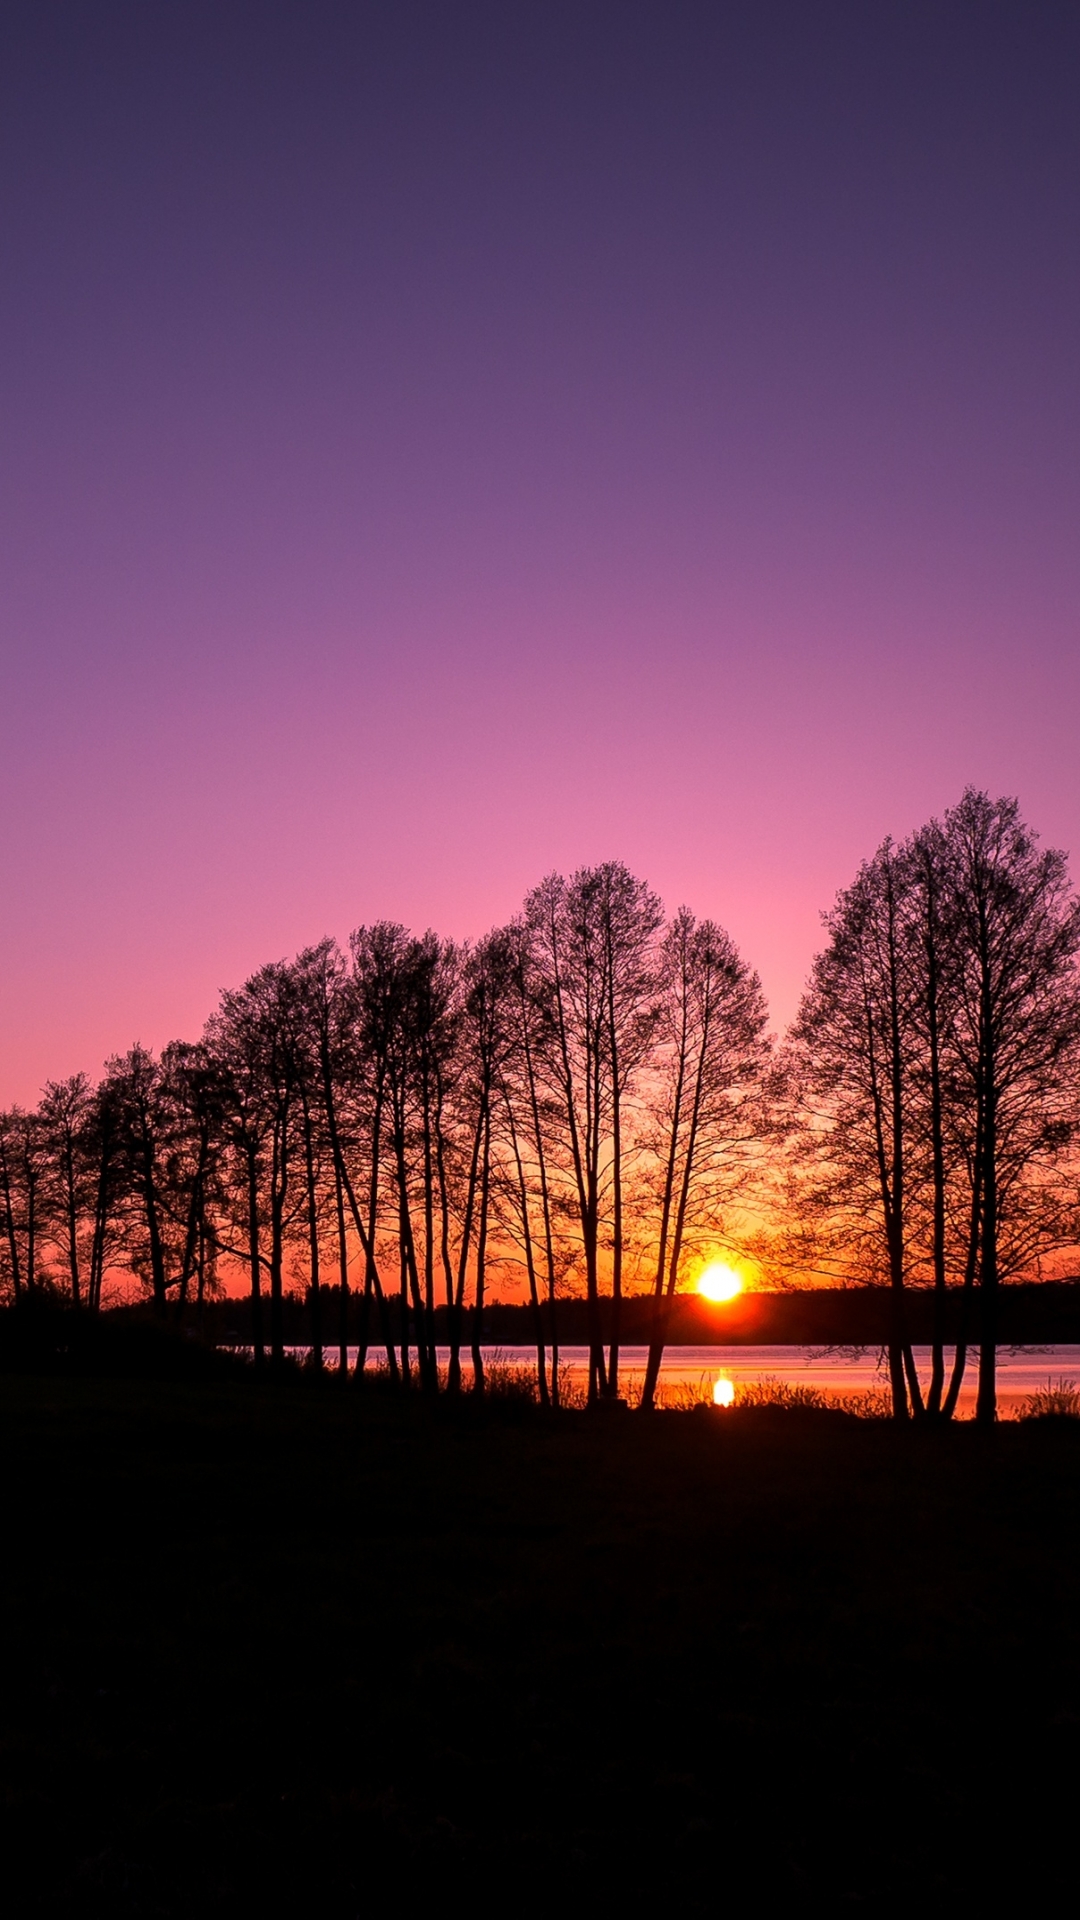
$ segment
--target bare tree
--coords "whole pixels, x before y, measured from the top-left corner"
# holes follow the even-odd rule
[[[207,1025],[206,1040],[223,1072],[222,1096],[235,1154],[242,1165],[253,1318],[257,1360],[262,1348],[261,1272],[266,1271],[269,1281],[271,1367],[280,1370],[284,1360],[284,1272],[287,1246],[297,1211],[306,1198],[306,1186],[296,1187],[295,1166],[298,1157],[303,1167],[300,1084],[303,1067],[303,1013],[289,966],[281,962],[264,966],[238,990],[223,994],[218,1012]]]
[[[224,1089],[213,1052],[203,1043],[172,1042],[162,1051],[161,1064],[164,1091],[170,1112],[168,1139],[164,1155],[161,1199],[175,1245],[174,1270],[168,1284],[176,1286],[176,1314],[184,1316],[193,1282],[200,1310],[208,1287],[216,1284],[217,1235],[212,1219],[222,1151]]]
[[[215,1067],[219,1087],[221,1140],[221,1182],[225,1215],[217,1230],[224,1251],[247,1265],[254,1363],[260,1372],[265,1363],[266,1345],[263,1305],[263,1236],[265,1221],[262,1197],[267,1146],[272,1130],[272,1110],[267,1100],[262,1068],[263,1048],[259,1027],[242,997],[225,995],[218,1010],[207,1023],[202,1042]]]
[[[148,1049],[137,1043],[126,1055],[113,1057],[106,1065],[106,1079],[111,1106],[116,1116],[119,1151],[124,1174],[123,1191],[127,1229],[127,1254],[130,1266],[149,1284],[155,1311],[163,1317],[167,1306],[167,1221],[164,1160],[171,1120],[165,1077],[160,1064]]]
[[[480,942],[465,962],[463,1003],[460,1034],[461,1069],[460,1086],[461,1103],[467,1114],[467,1134],[471,1136],[459,1242],[455,1319],[460,1320],[474,1224],[476,1236],[471,1352],[475,1392],[481,1394],[485,1386],[482,1334],[490,1237],[493,1219],[494,1134],[499,1121],[498,1092],[513,1042],[508,1017],[512,954],[508,934],[499,929]]]
[[[559,1404],[559,1346],[556,1304],[558,1279],[566,1257],[558,1257],[551,1160],[551,1136],[557,1115],[541,1087],[539,1069],[543,1054],[545,996],[543,983],[534,966],[528,927],[523,920],[515,920],[507,930],[509,969],[506,1005],[510,1039],[501,1079],[514,1172],[514,1194],[534,1316],[539,1390],[542,1403]],[[538,1274],[542,1270],[546,1293],[548,1339],[550,1347],[550,1390],[545,1383],[545,1341],[540,1307]],[[539,1234],[534,1230],[533,1219],[539,1213]]]
[[[12,1298],[16,1303],[36,1292],[43,1277],[41,1266],[44,1221],[43,1206],[47,1169],[47,1151],[39,1116],[16,1106],[0,1114],[0,1207],[3,1230],[3,1249]]]
[[[350,1095],[351,1135],[357,1157],[367,1161],[366,1208],[362,1213],[344,1155],[339,1161],[357,1233],[364,1251],[365,1269],[359,1373],[366,1355],[368,1320],[372,1298],[378,1303],[389,1372],[396,1383],[399,1373],[378,1257],[390,1119],[404,973],[409,942],[407,931],[397,924],[385,922],[358,929],[349,940],[352,960],[348,1002],[350,1029],[349,1053],[352,1064]],[[402,1313],[407,1316],[408,1296],[401,1300]]]
[[[713,1240],[723,1231],[726,1212],[754,1174],[755,1152],[769,1129],[763,1090],[771,1053],[766,1034],[767,1015],[759,978],[744,963],[729,935],[710,921],[700,923],[683,907],[665,933],[661,954],[654,1156],[659,1178],[653,1325],[641,1401],[642,1409],[652,1408],[667,1335],[670,1311],[688,1241],[703,1232]]]
[[[802,1100],[802,1149],[806,1163],[816,1165],[817,1181],[803,1189],[803,1205],[827,1209],[830,1231],[856,1243],[884,1266],[890,1289],[891,1311],[888,1356],[894,1416],[901,1421],[923,1404],[905,1323],[904,1289],[909,1260],[909,1185],[914,1067],[917,1045],[914,1008],[917,992],[905,939],[908,869],[892,841],[886,841],[825,918],[829,944],[814,962],[809,983],[790,1040],[789,1057]]]
[[[1080,1126],[1080,991],[1076,972],[1080,941],[1080,903],[1071,891],[1064,853],[1041,849],[1013,799],[994,800],[970,788],[945,820],[952,930],[959,982],[950,1035],[959,1098],[969,1117],[966,1131],[980,1218],[979,1263],[980,1360],[976,1418],[985,1423],[996,1419],[997,1292],[1002,1278],[1027,1266],[1039,1253],[1073,1238],[1076,1229],[1071,1190],[1062,1177]]]
[[[119,1117],[113,1092],[106,1079],[94,1091],[86,1118],[83,1145],[89,1172],[92,1214],[89,1247],[87,1303],[92,1312],[101,1309],[105,1277],[116,1251],[120,1232],[119,1205],[123,1182]]]
[[[332,1202],[338,1266],[338,1375],[343,1384],[348,1378],[349,1262],[345,1200],[349,1177],[342,1146],[340,1115],[342,1081],[349,1076],[346,961],[334,942],[328,939],[299,955],[293,969],[297,990],[307,1027],[308,1070],[313,1082],[305,1125],[310,1257],[310,1287],[318,1309],[319,1231],[311,1108],[321,1101],[321,1118],[332,1171]],[[321,1328],[313,1325],[313,1347],[319,1353]]]
[[[422,1271],[417,1270],[418,1327],[421,1331],[425,1358],[422,1378],[430,1391],[437,1386],[435,1339],[435,1271],[438,1264],[451,1316],[454,1320],[451,1256],[451,1149],[449,1104],[460,1074],[460,1034],[463,955],[453,943],[441,941],[430,932],[411,945],[405,992],[402,1001],[403,1039],[412,1094],[415,1183],[419,1190],[421,1216],[418,1231],[410,1233],[411,1246],[420,1248]]]
[[[89,1123],[94,1097],[87,1074],[80,1073],[63,1082],[46,1084],[38,1112],[46,1163],[46,1200],[50,1233],[65,1268],[71,1303],[77,1309],[85,1303],[87,1289],[82,1257],[87,1236],[87,1217],[93,1206],[93,1163],[87,1152]]]
[[[1080,923],[1062,854],[1040,852],[1015,803],[968,790],[959,805],[899,848],[887,841],[825,919],[830,943],[816,961],[786,1055],[797,1097],[798,1204],[805,1222],[817,1217],[836,1263],[848,1258],[856,1275],[887,1277],[893,1308],[888,1352],[895,1414],[925,1411],[905,1322],[905,1288],[929,1282],[936,1302],[926,1413],[951,1418],[958,1403],[976,1300],[980,1318],[979,1418],[995,1418],[996,1303],[999,1281],[1076,1237],[1076,1218],[1066,1169],[1078,1122],[1080,1008],[1076,970]],[[943,1335],[950,1274],[960,1292],[960,1329],[948,1380]]]
[[[625,1240],[623,1193],[627,1159],[626,1112],[636,1079],[648,1061],[655,1022],[655,937],[663,916],[657,898],[623,866],[615,862],[577,872],[569,882],[554,874],[529,896],[525,908],[538,1000],[544,1014],[542,1061],[547,1084],[558,1106],[563,1158],[568,1167],[584,1266],[590,1330],[589,1402],[618,1397],[620,1314]],[[600,1309],[600,1256],[605,1226],[610,1230],[612,1303],[610,1352],[605,1356]]]

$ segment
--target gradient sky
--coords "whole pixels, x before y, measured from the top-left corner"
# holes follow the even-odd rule
[[[0,27],[0,522],[3,834],[0,882],[0,1101],[34,1100],[41,1085],[131,1044],[195,1035],[221,987],[321,936],[382,916],[469,936],[508,916],[543,872],[619,856],[665,898],[720,918],[761,971],[778,1023],[790,1017],[818,935],[818,913],[887,831],[902,835],[973,783],[1015,794],[1046,840],[1080,852],[1078,584],[1080,507],[1080,12],[1075,5],[656,3],[362,4],[6,3]]]

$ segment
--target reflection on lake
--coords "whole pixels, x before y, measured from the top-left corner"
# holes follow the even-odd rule
[[[840,1399],[888,1390],[884,1356],[877,1348],[824,1351],[803,1346],[715,1346],[670,1346],[666,1351],[661,1374],[661,1402],[686,1405],[694,1399],[715,1402],[717,1381],[731,1381],[736,1392],[765,1380],[812,1388]],[[1080,1344],[998,1350],[998,1400],[1000,1413],[1007,1416],[1034,1391],[1062,1381],[1080,1385]],[[648,1349],[637,1345],[621,1349],[620,1392],[633,1406],[638,1400]],[[588,1384],[588,1348],[575,1346],[560,1349],[560,1377],[582,1393]],[[482,1349],[486,1366],[535,1369],[535,1348],[486,1345]],[[961,1417],[973,1414],[977,1380],[978,1350],[971,1350],[959,1405]],[[918,1346],[913,1351],[922,1383],[929,1377],[930,1348]],[[369,1366],[384,1359],[380,1348],[369,1349]],[[461,1356],[467,1382],[470,1370],[467,1348]],[[441,1367],[449,1360],[448,1348],[437,1350]],[[953,1359],[952,1348],[946,1348],[946,1378]],[[327,1351],[327,1364],[333,1365],[337,1353]],[[350,1365],[355,1363],[356,1348],[349,1348]],[[293,1348],[299,1358],[309,1350]]]

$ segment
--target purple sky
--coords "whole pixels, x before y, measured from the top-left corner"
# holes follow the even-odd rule
[[[221,987],[323,935],[383,916],[466,936],[508,916],[544,871],[620,856],[662,893],[724,922],[762,973],[778,1023],[792,1014],[826,904],[886,832],[904,833],[973,783],[1016,794],[1045,839],[1079,852],[1080,15],[1074,5],[636,4],[321,4],[7,3],[0,32],[0,543],[4,826],[0,900],[0,1101],[34,1099],[41,1084],[130,1045],[196,1033]]]

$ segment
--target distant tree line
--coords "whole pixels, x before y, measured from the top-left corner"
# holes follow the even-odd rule
[[[966,1332],[947,1365],[941,1317],[928,1380],[919,1380],[904,1317],[910,1287],[959,1292],[980,1340],[978,1415],[995,1417],[996,1288],[1077,1237],[1075,1145],[1080,1116],[1080,914],[1061,854],[1041,851],[1013,803],[972,792],[900,847],[888,840],[826,915],[826,937],[791,1035],[774,1050],[760,983],[723,929],[682,909],[669,921],[647,886],[615,862],[542,881],[512,923],[469,945],[383,923],[358,929],[344,951],[329,939],[225,992],[199,1040],[114,1057],[96,1086],[83,1074],[47,1087],[38,1108],[0,1113],[0,1274],[12,1302],[59,1297],[94,1313],[119,1268],[134,1274],[160,1313],[182,1315],[220,1290],[223,1265],[245,1272],[257,1368],[283,1365],[285,1289],[305,1288],[316,1371],[333,1351],[345,1381],[349,1319],[359,1310],[359,1374],[375,1349],[396,1385],[460,1392],[467,1354],[471,1389],[483,1393],[482,1310],[492,1276],[514,1268],[531,1303],[539,1399],[559,1402],[556,1298],[575,1290],[588,1302],[590,1405],[620,1398],[620,1304],[629,1291],[653,1298],[643,1405],[653,1405],[675,1292],[705,1252],[731,1245],[764,1218],[768,1258],[788,1273],[891,1286],[890,1376],[896,1417],[951,1418],[967,1362]],[[448,1365],[439,1372],[435,1307],[448,1334]]]

